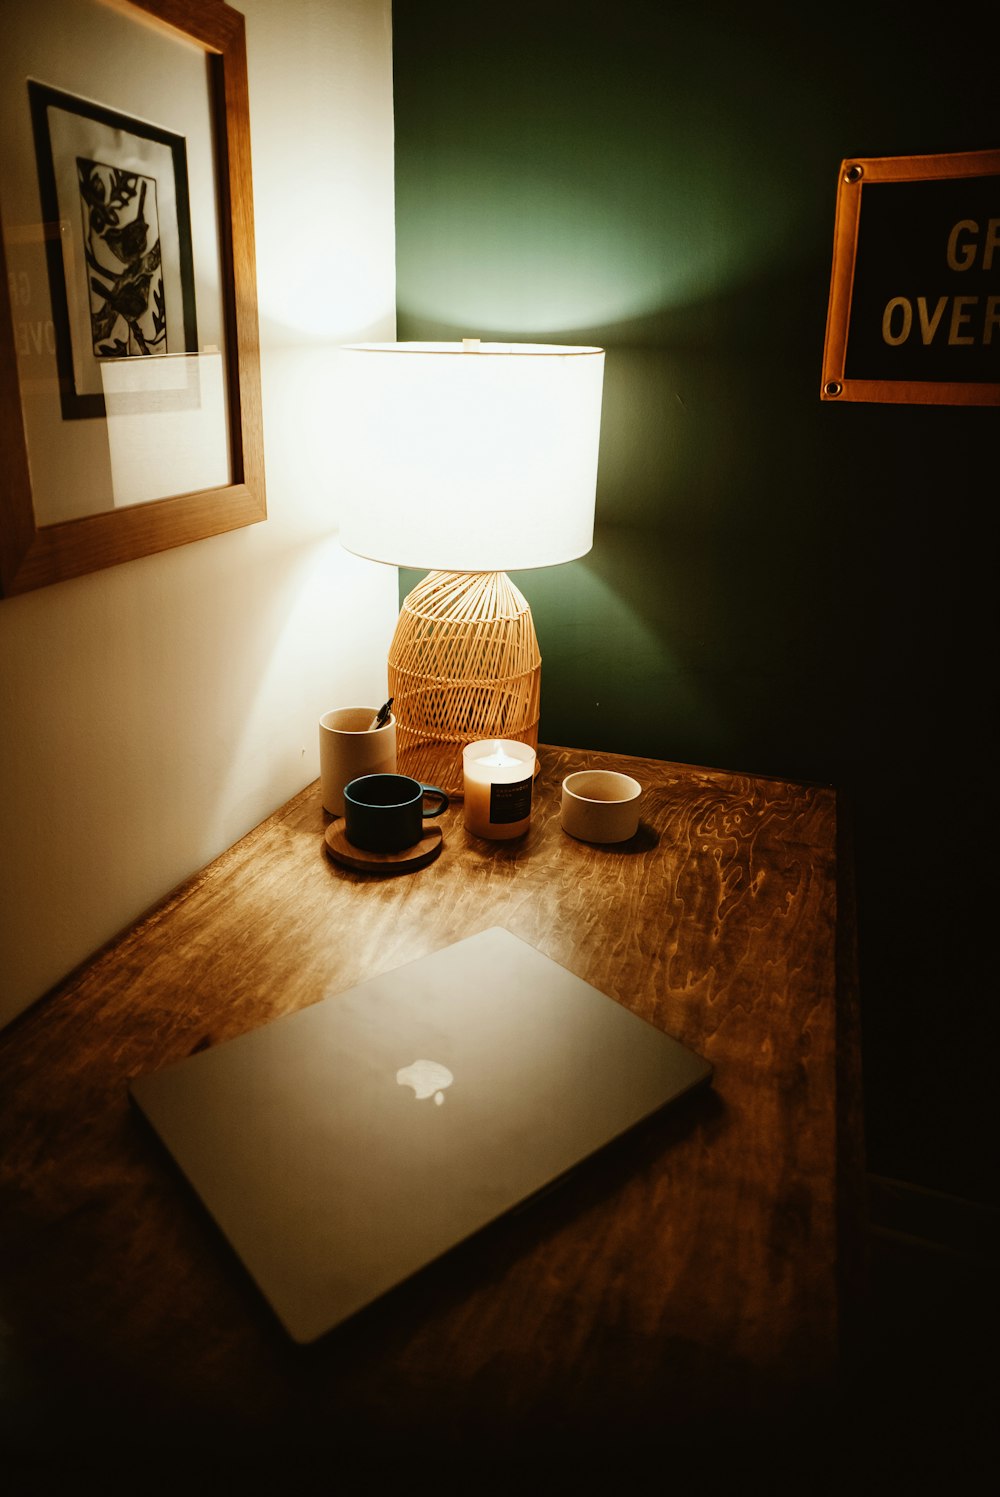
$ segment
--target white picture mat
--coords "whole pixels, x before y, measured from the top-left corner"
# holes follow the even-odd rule
[[[226,485],[230,480],[226,437],[223,361],[220,353],[106,361],[100,365],[106,403],[114,506],[118,508]]]

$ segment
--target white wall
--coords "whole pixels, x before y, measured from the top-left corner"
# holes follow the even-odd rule
[[[316,719],[332,704],[383,700],[386,654],[397,610],[396,571],[350,557],[336,542],[337,502],[326,476],[324,383],[330,347],[341,341],[394,336],[394,256],[390,0],[241,0],[247,21],[268,509],[267,522],[0,602],[0,1023],[8,1021],[113,934],[318,775]]]

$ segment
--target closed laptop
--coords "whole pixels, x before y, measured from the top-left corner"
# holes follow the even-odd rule
[[[711,1077],[710,1064],[509,932],[496,926],[131,1083],[130,1096],[155,1130],[295,1341],[311,1342],[477,1231],[543,1189],[640,1121]]]

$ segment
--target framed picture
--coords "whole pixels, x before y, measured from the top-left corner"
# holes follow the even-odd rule
[[[0,372],[0,595],[22,592],[266,519],[244,16],[221,0],[124,0],[113,6],[90,0],[35,0],[5,17],[8,45],[0,59]]]
[[[100,361],[126,357],[152,357],[198,350],[193,258],[185,139],[179,136],[29,79],[28,83],[43,221],[66,226],[63,236],[48,240],[48,270],[63,418],[68,419],[106,415]]]
[[[848,158],[839,170],[832,270],[821,387],[822,400],[990,406],[1000,405],[1000,172],[1000,150],[889,158]]]

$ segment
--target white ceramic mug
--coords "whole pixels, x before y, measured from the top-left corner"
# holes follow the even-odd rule
[[[345,811],[343,791],[346,784],[360,776],[378,773],[396,773],[396,719],[392,712],[382,727],[369,731],[369,726],[379,711],[379,707],[344,707],[324,713],[319,720],[320,756],[320,774],[324,809],[336,816],[343,816]]]
[[[569,774],[562,783],[561,824],[566,832],[578,839],[598,843],[624,842],[634,836],[638,828],[640,798],[643,786],[631,776],[608,770],[584,770]]]

